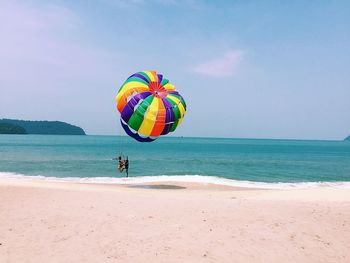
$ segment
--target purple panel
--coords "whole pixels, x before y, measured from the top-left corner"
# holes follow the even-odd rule
[[[127,104],[123,109],[121,113],[121,118],[127,123],[132,115],[134,111],[133,112],[133,108],[132,108]]]
[[[152,93],[147,91],[145,92],[139,93],[137,94],[133,97],[132,97],[128,103],[132,108],[134,108],[140,99],[144,99],[151,95],[152,95]]]
[[[141,99],[144,99],[149,96],[152,95],[150,92],[143,92],[141,93],[140,93],[131,98],[127,104],[123,109],[121,113],[121,118],[127,123],[134,112],[134,108]]]
[[[161,134],[161,135],[165,135],[169,133],[170,131],[171,125],[173,124],[165,124],[164,128]]]
[[[176,91],[170,91],[167,93],[172,94],[179,96],[181,99],[182,97],[182,101],[183,99],[185,101],[182,96]]]
[[[165,99],[163,98],[162,100],[166,110],[166,114],[165,125],[163,130],[161,134],[162,135],[168,134],[173,121],[174,121],[174,114],[172,109],[172,105]]]
[[[135,77],[137,77],[145,81],[147,82],[145,83],[149,83],[148,79],[143,76],[143,75],[136,73],[132,75],[128,78]]]
[[[140,99],[140,96],[135,95],[135,96],[130,99],[127,104],[128,105],[133,109],[136,105]]]
[[[163,75],[159,74],[157,74],[158,78],[158,81],[160,84],[163,78]]]

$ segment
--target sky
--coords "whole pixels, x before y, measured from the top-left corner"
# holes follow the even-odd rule
[[[0,118],[12,118],[36,120],[61,120],[81,126],[89,134],[116,135],[120,133],[119,116],[115,104],[116,93],[128,76],[141,70],[155,70],[169,80],[186,100],[187,110],[184,120],[175,132],[174,136],[195,136],[249,138],[321,139],[334,140],[342,139],[350,134],[350,1],[323,0],[313,1],[267,1],[234,0],[230,1],[154,0],[38,1],[0,0]]]

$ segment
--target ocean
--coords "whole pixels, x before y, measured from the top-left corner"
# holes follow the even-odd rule
[[[298,185],[318,185],[320,184],[350,187],[350,141],[269,140],[257,139],[196,138],[164,137],[150,143],[139,143],[128,137],[120,136],[67,136],[45,135],[0,135],[0,177],[27,178],[37,178],[52,180],[108,183],[146,182],[169,181],[182,181],[212,183],[231,185],[264,187],[285,186],[294,187]],[[125,173],[120,173],[117,168],[117,162],[112,159],[120,155],[128,156],[130,165],[129,170],[129,178],[125,178]]]

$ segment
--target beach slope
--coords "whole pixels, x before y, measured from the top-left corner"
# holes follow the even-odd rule
[[[130,187],[126,186],[30,181],[10,179],[0,179],[0,262],[161,262],[313,262],[350,262],[350,189],[321,188],[286,190],[263,190],[241,189],[209,185],[176,183],[177,187],[153,186]]]

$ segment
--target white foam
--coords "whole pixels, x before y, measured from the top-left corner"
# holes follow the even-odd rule
[[[165,175],[157,176],[147,176],[123,178],[107,177],[65,177],[61,178],[57,177],[35,176],[4,172],[0,172],[0,178],[28,180],[38,180],[62,182],[92,183],[107,184],[119,184],[123,185],[148,183],[169,182],[182,182],[193,183],[212,184],[237,187],[253,188],[262,189],[260,188],[269,189],[293,189],[314,188],[321,187],[344,188],[350,188],[350,182],[309,182],[287,183],[278,182],[274,183],[259,182],[235,180],[212,176],[193,175],[169,176]]]

